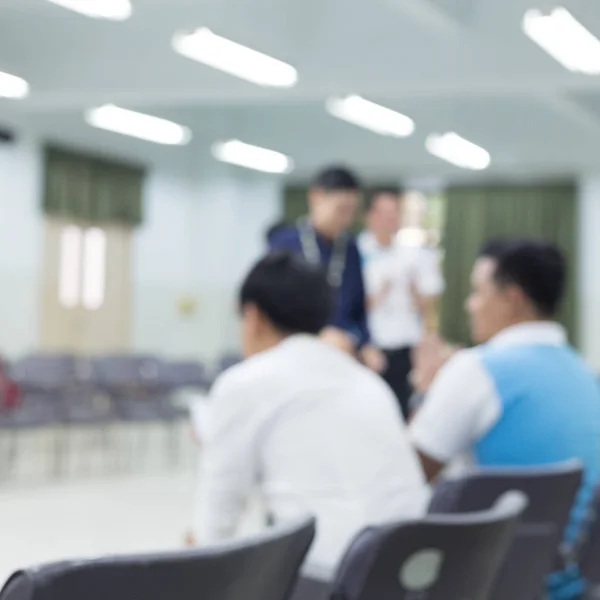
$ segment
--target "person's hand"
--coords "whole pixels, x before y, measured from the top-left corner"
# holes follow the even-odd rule
[[[387,361],[385,355],[377,348],[371,345],[367,344],[360,349],[360,357],[364,365],[376,373],[381,374],[387,367]]]
[[[193,424],[190,424],[188,429],[189,433],[191,439],[194,444],[200,446],[201,444],[200,436],[199,436],[197,431]]]
[[[322,331],[320,335],[320,339],[325,342],[349,354],[354,355],[355,348],[351,336],[342,330],[329,326]]]
[[[415,277],[411,277],[409,281],[409,292],[413,302],[416,307],[421,311],[422,305],[422,300],[423,298],[418,285],[417,281]]]
[[[393,282],[390,280],[385,280],[382,285],[380,289],[377,293],[371,294],[367,299],[367,304],[370,309],[376,308],[385,302],[393,287]]]
[[[389,279],[384,281],[380,290],[379,294],[382,301],[388,296],[391,291],[393,286],[393,282]]]
[[[439,371],[454,353],[458,348],[452,346],[435,334],[431,334],[424,337],[412,353],[413,369],[411,373],[411,382],[414,388],[419,392],[423,393],[427,391]]]

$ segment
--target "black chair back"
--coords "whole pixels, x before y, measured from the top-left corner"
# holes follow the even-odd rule
[[[534,599],[543,594],[546,575],[555,568],[558,552],[576,495],[582,480],[582,468],[579,461],[569,461],[564,463],[543,467],[511,469],[495,468],[473,472],[455,480],[443,480],[436,486],[429,510],[433,514],[462,513],[489,508],[503,494],[511,490],[521,491],[528,497],[528,506],[517,532],[516,537],[494,586],[492,600]]]
[[[205,367],[202,363],[195,361],[177,361],[167,363],[165,369],[168,374],[173,389],[182,389],[187,388],[206,389],[211,383]]]
[[[341,563],[336,579],[332,587],[332,599],[339,600],[442,600],[466,598],[470,600],[486,600],[498,570],[512,541],[519,519],[527,504],[524,494],[514,493],[505,495],[491,510],[473,514],[428,516],[423,520],[367,529],[357,536]]]
[[[12,370],[12,375],[24,392],[43,393],[60,393],[67,389],[74,381],[76,370],[76,360],[73,355],[65,354],[31,354],[15,363]]]
[[[596,490],[593,503],[590,509],[586,523],[586,529],[583,533],[580,545],[578,549],[580,566],[581,573],[592,587],[600,590],[600,485]],[[600,593],[596,594],[600,597]]]
[[[1,600],[199,600],[286,600],[293,589],[299,568],[314,536],[315,528],[313,519],[282,529],[278,529],[257,538],[213,548],[159,555],[110,558],[59,563],[14,573],[0,593]]]

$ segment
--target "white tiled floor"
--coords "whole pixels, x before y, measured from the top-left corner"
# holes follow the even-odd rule
[[[14,569],[45,562],[71,558],[119,553],[140,552],[181,548],[184,534],[190,523],[195,483],[193,473],[187,472],[178,474],[138,475],[64,483],[41,483],[24,487],[13,487],[0,491],[0,585]]]

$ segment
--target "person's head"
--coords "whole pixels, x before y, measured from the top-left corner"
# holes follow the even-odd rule
[[[540,240],[530,239],[506,239],[492,241],[484,245],[480,251],[472,272],[472,291],[466,302],[466,309],[470,318],[471,333],[474,341],[478,343],[485,342],[504,329],[512,325],[529,321],[548,320],[554,318],[559,307],[563,295],[566,273],[565,260],[561,251],[554,245]]]
[[[361,185],[357,176],[351,171],[343,167],[329,167],[320,172],[313,180],[308,193],[309,215],[313,226],[322,234],[332,238],[336,238],[351,225],[355,217],[359,203]]]
[[[369,196],[365,218],[365,223],[368,230],[382,243],[390,243],[393,237],[399,230],[401,223],[400,214],[402,197],[402,193],[398,188],[390,187],[374,189]]]
[[[262,259],[251,269],[240,290],[239,301],[242,318],[242,341],[244,356],[250,356],[272,347],[289,335],[300,333],[316,335],[326,326],[330,319],[334,305],[334,294],[322,267],[310,264],[301,258],[288,252],[273,252]]]

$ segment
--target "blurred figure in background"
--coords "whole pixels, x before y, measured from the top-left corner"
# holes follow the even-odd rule
[[[204,545],[234,536],[248,498],[257,488],[265,501],[270,522],[280,523],[313,513],[317,520],[317,537],[308,559],[313,566],[334,568],[353,536],[364,526],[418,516],[425,508],[427,489],[416,453],[411,446],[402,420],[397,418],[394,396],[383,380],[340,349],[324,342],[317,336],[330,319],[335,297],[322,269],[290,253],[275,252],[260,261],[247,276],[240,293],[243,347],[247,359],[220,376],[211,393],[211,433],[206,442],[195,536]]]
[[[436,326],[436,302],[444,287],[444,283],[435,254],[429,248],[400,246],[396,240],[401,223],[402,193],[396,188],[381,188],[371,192],[365,217],[366,229],[359,237],[358,244],[362,259],[368,309],[368,321],[373,343],[384,352],[388,363],[382,374],[396,395],[405,418],[409,417],[409,401],[413,390],[408,380],[412,368],[411,353],[425,332],[434,331]]]
[[[326,269],[328,282],[336,291],[336,302],[332,320],[323,334],[323,338],[349,352],[357,352],[364,363],[374,371],[381,372],[385,366],[384,356],[371,344],[367,322],[366,303],[360,257],[355,240],[348,232],[356,216],[360,198],[360,182],[355,174],[343,167],[331,167],[323,170],[313,180],[308,193],[308,215],[293,226],[276,230],[269,238],[271,249],[286,249],[302,255],[309,263],[322,265]]]
[[[484,466],[536,466],[579,458],[584,466],[584,482],[576,501],[567,535],[567,545],[575,539],[600,479],[600,389],[594,374],[568,344],[565,330],[554,320],[563,294],[566,278],[564,259],[559,249],[548,243],[532,240],[500,240],[486,245],[480,252],[472,271],[472,292],[466,303],[473,340],[481,345],[449,355],[441,339],[437,345],[428,341],[427,348],[418,353],[414,381],[425,394],[424,402],[411,423],[410,432],[428,478],[434,479],[447,462],[469,451],[478,464]],[[551,579],[552,598],[573,599],[582,597],[581,583],[574,574],[560,573]]]

